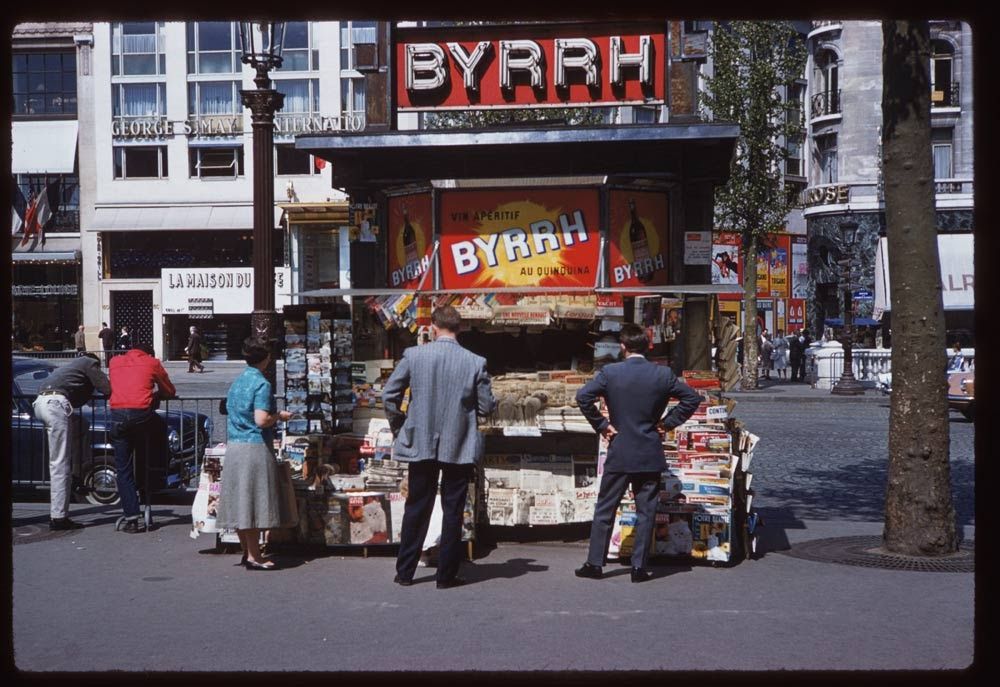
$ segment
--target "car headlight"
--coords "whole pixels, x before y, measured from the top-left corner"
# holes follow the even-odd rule
[[[171,429],[168,435],[168,444],[170,448],[173,452],[179,452],[181,447],[181,441],[180,436],[176,430]]]
[[[960,389],[962,393],[967,393],[967,388],[966,384],[968,380],[963,378],[960,382]]]
[[[206,417],[204,422],[203,427],[208,439],[210,439],[212,435],[214,427],[214,424],[211,418]]]

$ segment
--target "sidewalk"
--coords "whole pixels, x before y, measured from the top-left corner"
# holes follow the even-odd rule
[[[826,401],[855,403],[859,402],[889,404],[889,396],[883,394],[874,388],[865,390],[864,395],[854,396],[840,396],[832,394],[829,389],[823,389],[813,388],[810,383],[772,380],[759,380],[759,389],[752,391],[742,391],[738,385],[732,390],[723,394],[741,401],[770,401],[815,402]]]
[[[476,561],[462,564],[469,586],[439,591],[431,583],[433,571],[421,567],[412,588],[393,585],[395,547],[370,551],[369,557],[343,549],[281,554],[285,569],[261,576],[235,566],[237,554],[215,554],[213,536],[191,539],[189,506],[154,506],[155,530],[139,536],[113,532],[118,509],[74,505],[71,516],[89,526],[76,532],[50,534],[45,527],[48,504],[14,504],[13,567],[13,630],[16,666],[26,671],[237,671],[666,670],[800,670],[963,669],[972,662],[974,574],[900,571],[815,562],[789,556],[786,551],[805,541],[855,535],[881,535],[881,522],[801,520],[778,512],[766,516],[759,558],[721,569],[699,564],[654,562],[655,579],[641,585],[630,584],[626,568],[610,563],[606,580],[575,579],[573,571],[585,558],[585,541],[477,545]]]

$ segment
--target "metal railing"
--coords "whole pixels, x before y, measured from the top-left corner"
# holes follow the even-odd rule
[[[196,490],[206,448],[228,440],[226,417],[218,412],[222,396],[187,396],[159,402],[158,413],[166,420],[169,460],[166,471],[166,489]],[[76,491],[96,504],[108,501],[107,494],[114,486],[113,480],[115,461],[111,436],[112,420],[107,398],[95,397],[83,408],[75,410],[76,422],[83,421],[86,430],[81,433],[71,466]],[[11,453],[12,487],[47,487],[50,483],[47,433],[43,423],[35,417],[33,405],[36,395],[13,394]],[[278,408],[284,408],[284,399],[277,397]]]
[[[960,87],[959,82],[952,81],[946,88],[940,89],[934,89],[932,86],[931,104],[931,108],[960,108]]]
[[[841,113],[841,91],[838,89],[819,92],[812,95],[810,103],[811,104],[810,119],[815,119],[819,117]]]
[[[880,374],[892,374],[891,349],[876,349],[852,348],[852,371],[856,379],[866,387],[873,388],[877,386]],[[807,367],[811,384],[820,388],[826,388],[838,380],[843,370],[843,351],[836,351],[824,355],[824,375],[821,379],[817,357],[814,353],[808,355]],[[975,349],[963,349],[964,366],[966,370],[974,367]],[[950,350],[946,352],[949,358],[952,354]]]

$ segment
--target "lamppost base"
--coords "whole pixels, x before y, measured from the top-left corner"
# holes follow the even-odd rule
[[[842,376],[834,385],[831,389],[831,394],[836,395],[852,396],[863,395],[865,391],[865,387],[852,376],[849,378]]]

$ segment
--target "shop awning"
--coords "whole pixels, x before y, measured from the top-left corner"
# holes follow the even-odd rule
[[[77,150],[78,121],[74,120],[63,120],[59,121],[17,121],[12,123],[12,174],[70,174],[74,172]]]
[[[372,296],[417,294],[424,295],[503,293],[530,295],[535,294],[569,294],[610,293],[630,296],[664,294],[685,294],[689,295],[704,294],[742,293],[742,287],[731,285],[666,285],[668,286],[650,287],[596,288],[588,287],[514,287],[467,289],[422,290],[418,292],[411,289],[369,288],[320,289],[298,292],[297,296],[315,298],[350,297],[368,297]]]
[[[330,224],[341,226],[349,225],[348,202],[339,202],[311,203],[282,203],[277,206],[282,210],[281,223],[283,226],[286,220],[291,225]]]
[[[240,229],[245,230],[253,228],[253,209],[251,205],[190,205],[98,207],[95,212],[93,221],[85,230],[94,231],[169,230],[173,231],[200,230],[229,230]],[[281,227],[282,208],[275,206],[274,213],[275,228]]]
[[[559,127],[529,127],[494,130],[429,130],[308,134],[297,136],[295,146],[332,163],[332,185],[336,188],[393,186],[435,179],[459,179],[512,177],[612,175],[709,179],[722,183],[727,178],[739,131],[738,125],[713,123]]]
[[[974,289],[974,238],[972,234],[942,234],[937,237],[940,260],[943,305],[945,310],[971,310],[975,308]],[[888,259],[887,238],[881,238],[877,249],[875,269],[875,311],[891,311],[891,300]]]
[[[11,256],[12,262],[37,262],[60,263],[72,263],[79,262],[81,258],[81,251],[43,252],[12,252]]]

